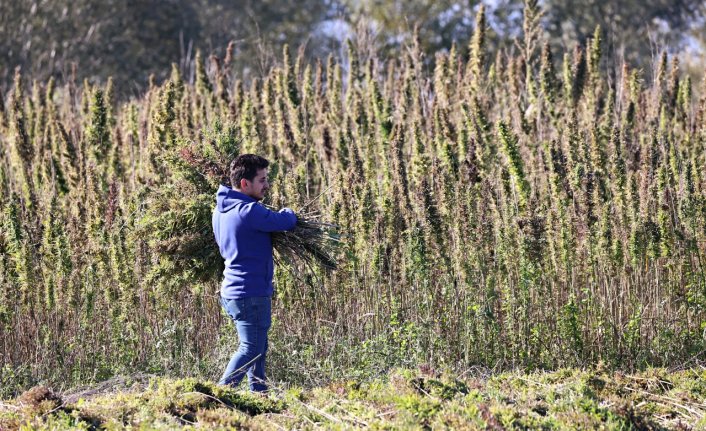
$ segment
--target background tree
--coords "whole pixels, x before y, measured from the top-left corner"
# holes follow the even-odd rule
[[[344,0],[343,4],[347,7],[347,17],[349,21],[354,23],[364,21],[377,33],[383,46],[390,48],[400,47],[414,35],[414,30],[418,30],[418,38],[425,52],[434,52],[440,49],[449,49],[453,42],[464,42],[469,39],[473,28],[474,7],[481,2],[474,0],[463,2],[451,0],[432,1],[426,0],[417,0],[407,1],[395,0],[386,2],[374,0]]]
[[[164,0],[128,1],[67,0],[47,1],[0,2],[0,81],[7,86],[11,82],[15,67],[20,66],[25,74],[42,80],[50,76],[67,77],[72,73],[72,63],[76,63],[77,79],[87,78],[105,82],[108,76],[113,76],[121,92],[130,94],[147,85],[149,76],[154,73],[159,80],[168,78],[171,63],[176,62],[192,77],[194,71],[188,67],[198,47],[207,52],[223,53],[230,40],[235,41],[234,68],[240,72],[258,70],[271,66],[271,52],[281,52],[282,45],[286,43],[297,46],[307,40],[330,9],[326,2],[309,0],[295,3],[275,0],[253,1]]]
[[[305,44],[305,58],[324,58],[330,53],[342,56],[344,41],[363,28],[363,36],[376,35],[372,40],[379,47],[393,52],[415,37],[422,51],[428,54],[451,49],[453,42],[464,56],[474,27],[475,15],[481,2],[485,5],[488,26],[487,43],[489,51],[498,46],[513,46],[513,38],[521,38],[523,0],[478,1],[432,0],[305,0],[294,2],[283,0],[163,0],[104,0],[26,0],[0,3],[0,88],[9,90],[15,67],[21,65],[24,75],[42,80],[50,76],[65,78],[72,74],[72,63],[77,63],[76,74],[79,81],[85,78],[104,82],[108,76],[114,76],[118,95],[134,95],[147,86],[151,74],[161,81],[167,78],[170,64],[176,62],[189,82],[195,77],[191,64],[197,49],[223,57],[228,43],[234,41],[230,70],[245,81],[271,67],[284,44],[295,47]],[[542,24],[549,33],[555,50],[576,43],[583,44],[599,24],[605,33],[604,54],[621,56],[623,51],[633,65],[646,66],[662,48],[674,49],[689,43],[694,48],[703,47],[706,6],[700,0],[630,0],[617,3],[605,0],[593,2],[545,0],[538,5],[544,10]],[[428,62],[434,62],[434,55],[427,55]],[[700,70],[698,63],[690,67]]]
[[[616,2],[610,1],[585,2],[577,0],[545,0],[542,6],[546,10],[545,25],[555,44],[568,46],[574,41],[584,41],[593,34],[596,26],[600,25],[606,35],[606,52],[625,56],[632,63],[642,65],[657,59],[662,49],[677,50],[688,42],[686,36],[702,22],[706,12],[706,3],[700,0],[652,0],[642,1],[632,0]],[[695,37],[694,41],[705,38],[701,35]]]

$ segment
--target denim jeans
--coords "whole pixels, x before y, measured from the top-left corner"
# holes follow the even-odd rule
[[[271,297],[251,297],[239,299],[225,299],[221,297],[221,303],[228,316],[235,322],[239,340],[239,346],[227,366],[219,384],[226,384],[235,387],[242,381],[243,377],[247,373],[249,384],[251,391],[258,392],[267,390],[265,372],[265,358],[268,346],[268,331],[271,325]]]

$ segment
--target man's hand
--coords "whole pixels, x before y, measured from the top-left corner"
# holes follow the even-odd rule
[[[291,215],[294,219],[294,226],[296,226],[296,223],[298,219],[295,212],[290,208],[284,207],[286,208],[282,208],[279,212]]]

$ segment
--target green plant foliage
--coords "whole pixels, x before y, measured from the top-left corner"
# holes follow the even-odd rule
[[[218,294],[223,264],[213,239],[211,216],[218,184],[228,184],[227,166],[236,154],[253,151],[271,159],[271,190],[265,203],[276,208],[286,206],[340,226],[340,246],[328,257],[334,272],[315,264],[277,268],[270,371],[273,377],[307,385],[354,371],[374,377],[397,365],[429,364],[465,370],[470,366],[552,368],[604,362],[630,369],[652,364],[669,366],[692,360],[706,348],[706,215],[704,89],[683,78],[678,64],[661,57],[653,76],[618,64],[609,67],[601,31],[569,53],[551,52],[541,29],[538,2],[528,1],[523,39],[517,49],[495,51],[487,42],[485,9],[480,7],[468,59],[461,50],[440,54],[436,69],[427,68],[419,46],[412,44],[390,59],[371,42],[350,41],[345,63],[332,58],[310,67],[287,49],[281,61],[249,82],[225,76],[226,58],[198,56],[193,65],[193,83],[176,68],[163,84],[154,78],[148,92],[116,105],[113,82],[102,85],[48,82],[25,85],[19,72],[0,119],[0,367],[24,371],[4,392],[14,393],[36,382],[84,382],[134,370],[214,378],[235,344],[231,328],[221,316]],[[440,421],[437,404],[408,400],[409,420],[427,427]],[[475,406],[486,426],[523,423],[510,409]],[[598,417],[610,420],[602,406],[586,405]],[[565,58],[560,78],[551,58]],[[212,423],[235,423],[213,414]]]

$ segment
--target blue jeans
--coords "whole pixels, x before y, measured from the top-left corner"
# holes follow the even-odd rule
[[[265,358],[268,346],[268,331],[271,325],[271,297],[251,297],[239,299],[225,299],[221,297],[221,303],[226,313],[235,322],[239,340],[239,348],[233,355],[227,366],[219,384],[226,384],[235,387],[240,383],[247,371],[250,390],[256,392],[267,391],[265,372]]]

